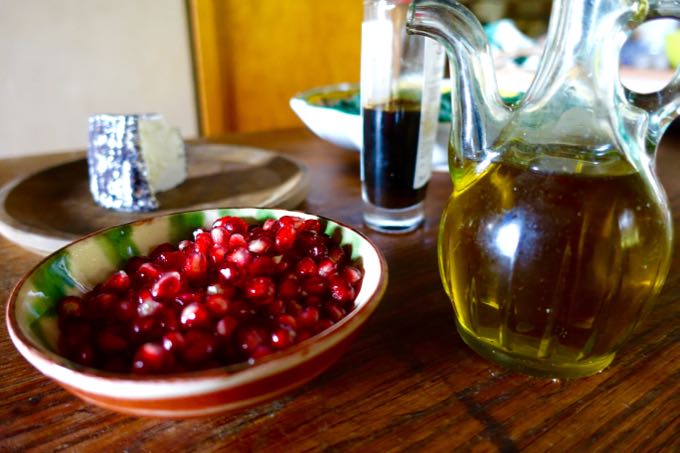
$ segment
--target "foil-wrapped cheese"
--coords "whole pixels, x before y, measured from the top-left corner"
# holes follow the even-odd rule
[[[106,208],[123,211],[149,211],[159,208],[156,193],[178,186],[186,179],[186,159],[183,141],[178,131],[171,127],[159,114],[144,114],[120,115],[98,114],[90,117],[89,130],[88,162],[90,190],[96,203]]]

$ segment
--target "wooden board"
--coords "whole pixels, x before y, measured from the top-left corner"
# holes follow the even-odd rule
[[[80,159],[43,170],[32,175],[18,178],[0,189],[0,233],[12,241],[37,253],[47,254],[82,236],[103,228],[147,217],[178,211],[216,207],[270,207],[295,208],[305,199],[309,186],[307,170],[302,164],[276,152],[241,146],[217,144],[187,144],[188,179],[178,187],[157,195],[161,209],[152,212],[140,213],[118,212],[105,209],[95,204],[88,188],[88,172],[86,159]]]

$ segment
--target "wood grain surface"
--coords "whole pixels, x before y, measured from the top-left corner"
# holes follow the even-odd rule
[[[2,322],[0,337],[0,451],[198,451],[405,451],[680,451],[680,435],[680,242],[676,241],[671,272],[657,304],[609,368],[595,376],[574,380],[551,380],[532,378],[507,371],[482,359],[465,346],[455,331],[452,308],[442,289],[436,266],[436,236],[439,216],[451,188],[447,174],[434,174],[426,200],[427,218],[424,228],[405,236],[384,236],[361,227],[358,155],[326,144],[302,129],[272,133],[227,136],[225,141],[282,150],[306,163],[311,170],[311,189],[303,208],[362,228],[384,252],[390,269],[390,283],[385,298],[346,355],[319,378],[283,398],[241,413],[181,421],[122,416],[81,402],[38,373],[15,351]],[[680,226],[680,133],[665,137],[659,157],[659,173],[671,201],[676,235]],[[0,238],[0,300],[5,300],[16,281],[40,259]],[[69,156],[0,161],[0,181],[54,162]]]

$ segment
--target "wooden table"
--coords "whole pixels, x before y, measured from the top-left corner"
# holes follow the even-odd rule
[[[436,264],[436,240],[439,215],[451,188],[448,174],[435,174],[427,197],[427,220],[423,229],[406,236],[383,236],[361,227],[358,155],[326,144],[302,129],[259,134],[228,136],[225,141],[281,150],[305,162],[311,170],[312,188],[302,209],[335,218],[362,228],[381,248],[389,264],[390,284],[384,299],[350,350],[323,375],[302,388],[278,400],[238,414],[180,421],[127,417],[83,403],[41,375],[19,355],[9,340],[4,321],[0,328],[0,451],[59,451],[67,448],[82,451],[302,451],[318,450],[383,452],[391,450],[562,451],[680,450],[680,442],[680,253],[680,241],[676,242],[674,259],[668,281],[654,309],[608,369],[593,377],[564,381],[533,378],[509,372],[482,359],[465,346],[455,331],[452,308],[441,287]],[[680,229],[680,133],[665,136],[657,167],[673,206],[676,235]],[[40,259],[0,238],[0,300],[6,300],[14,283]],[[57,162],[74,155],[64,155],[0,161],[0,182],[27,171]]]

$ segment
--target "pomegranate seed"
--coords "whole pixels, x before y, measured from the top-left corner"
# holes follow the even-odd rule
[[[321,231],[321,223],[316,219],[308,219],[304,221],[300,227],[301,232],[302,231],[312,231],[318,233],[322,232]]]
[[[169,252],[164,252],[159,255],[154,262],[163,270],[168,271],[176,271],[180,270],[184,262],[184,253],[180,251],[167,251]]]
[[[299,343],[311,337],[312,335],[313,334],[309,331],[307,330],[301,330],[303,331],[298,331],[296,337],[297,343]]]
[[[297,235],[296,230],[291,226],[285,226],[277,231],[275,238],[275,242],[276,246],[279,251],[283,251],[290,250],[293,246],[295,242]]]
[[[276,319],[277,324],[282,327],[286,327],[292,329],[296,329],[297,327],[297,322],[295,317],[290,315],[291,314],[285,314],[278,316]]]
[[[327,256],[328,256],[328,250],[326,246],[322,244],[316,244],[309,249],[309,255],[316,259],[321,259]]]
[[[84,312],[84,302],[81,297],[73,296],[67,296],[61,300],[57,308],[59,316],[64,317],[79,317],[83,316]]]
[[[248,326],[239,329],[236,333],[238,344],[243,351],[248,352],[254,351],[257,347],[265,342],[268,336],[266,331],[264,328],[252,326]]]
[[[302,288],[305,293],[310,295],[323,296],[326,292],[327,288],[326,285],[326,281],[322,277],[318,276],[312,276],[307,278],[303,281]]]
[[[327,319],[321,319],[320,321],[316,323],[313,329],[315,333],[318,333],[323,331],[329,328],[334,325],[334,321]]]
[[[233,250],[227,257],[227,261],[238,266],[245,269],[252,259],[251,253],[244,247],[240,247]]]
[[[132,369],[134,373],[147,374],[168,371],[170,359],[168,354],[161,345],[154,343],[144,343],[137,351],[134,356]]]
[[[90,323],[72,319],[70,319],[61,321],[61,335],[59,339],[59,350],[63,353],[67,354],[71,351],[75,349],[80,345],[89,343],[92,333],[92,327]]]
[[[104,284],[103,287],[105,290],[121,294],[126,292],[130,287],[131,282],[129,277],[127,273],[123,270],[121,270],[112,274],[107,280]]]
[[[291,228],[295,230],[301,227],[304,221],[304,220],[298,217],[290,216],[283,216],[279,219],[279,223],[282,225],[282,229],[287,227]]]
[[[222,294],[213,294],[206,297],[205,305],[210,312],[211,313],[216,316],[222,316],[226,315],[229,311],[230,307],[230,301]]]
[[[182,251],[189,250],[193,249],[195,245],[193,241],[189,240],[182,240],[178,245],[178,250]]]
[[[253,318],[256,314],[255,309],[248,304],[241,300],[235,300],[232,304],[230,311],[230,313],[238,319],[244,321]]]
[[[161,273],[157,266],[151,263],[143,263],[138,269],[136,273],[136,277],[139,282],[146,283],[153,282],[160,277]]]
[[[231,234],[225,229],[221,227],[213,227],[210,231],[211,236],[213,244],[217,245],[224,246],[228,245]]]
[[[117,373],[125,373],[129,372],[128,359],[125,358],[119,355],[108,356],[103,365],[103,369],[110,372]]]
[[[157,316],[160,329],[164,331],[173,331],[178,330],[180,323],[177,311],[167,308],[163,308],[158,312]]]
[[[213,224],[213,227],[221,227],[225,228],[228,232],[232,233],[237,233],[245,235],[248,230],[248,225],[243,219],[236,217],[230,216],[226,216],[216,220]]]
[[[103,318],[107,316],[111,312],[115,309],[118,303],[118,298],[113,294],[104,292],[95,296],[89,303],[87,308],[88,314],[95,318]]]
[[[318,296],[312,295],[307,295],[304,299],[307,306],[317,306],[321,305],[322,302],[322,298]]]
[[[344,262],[346,257],[344,252],[341,248],[336,246],[337,247],[331,247],[328,252],[328,258],[334,262],[337,263],[342,263]]]
[[[250,360],[256,360],[272,353],[272,349],[265,345],[258,345],[252,353],[250,354],[251,358]]]
[[[345,280],[341,277],[337,276],[332,276],[329,282],[331,297],[335,300],[341,302],[348,302],[354,300],[355,296],[355,292],[353,287]]]
[[[166,300],[172,299],[179,293],[182,288],[181,280],[181,276],[179,272],[174,271],[170,272],[164,273],[153,286],[151,290],[151,294],[155,299]]]
[[[228,298],[233,298],[236,293],[236,289],[233,285],[226,283],[217,283],[207,287],[207,291],[206,291],[208,295],[215,294],[221,294]]]
[[[344,311],[339,305],[329,302],[324,305],[324,310],[330,319],[336,322],[342,319],[345,315]]]
[[[194,292],[183,292],[175,296],[175,300],[180,307],[183,307],[193,303],[201,303],[204,298],[204,291],[196,291]]]
[[[325,277],[335,274],[337,270],[336,263],[329,258],[326,258],[321,260],[319,264],[319,268],[318,272],[320,276]]]
[[[162,306],[159,302],[151,298],[152,299],[146,299],[143,301],[141,301],[137,307],[137,312],[138,316],[142,317],[151,316],[155,314]]]
[[[185,307],[182,311],[180,318],[180,324],[186,328],[208,328],[211,324],[209,313],[205,307],[201,305],[193,303]]]
[[[218,321],[216,325],[216,332],[219,336],[227,338],[232,336],[238,325],[238,321],[234,318],[230,316],[225,316]]]
[[[185,335],[185,344],[181,352],[182,358],[190,364],[197,365],[203,364],[212,358],[216,349],[216,342],[214,337],[210,334],[194,330],[190,330]]]
[[[294,341],[295,335],[294,331],[284,328],[279,328],[272,331],[270,342],[272,346],[278,349],[283,349],[290,346]]]
[[[239,233],[238,233],[231,235],[228,245],[230,249],[245,248],[247,248],[248,244],[248,243],[243,235]]]
[[[244,293],[246,298],[259,304],[272,303],[276,290],[275,285],[272,279],[268,277],[254,277],[249,279],[245,283],[245,288]]]
[[[219,265],[224,262],[229,251],[227,247],[222,245],[215,245],[209,250],[208,254],[211,263],[215,265]]]
[[[317,308],[312,306],[308,306],[301,311],[297,318],[298,324],[303,327],[311,327],[318,322],[320,318],[320,314]]]
[[[168,243],[164,243],[157,246],[153,249],[149,255],[149,258],[153,261],[159,258],[160,255],[167,252],[172,252],[176,250],[178,250],[172,244]]]
[[[177,351],[183,348],[185,344],[185,339],[183,334],[179,332],[171,332],[164,335],[162,339],[162,345],[165,350],[170,352]]]
[[[237,265],[231,264],[225,264],[219,271],[219,275],[222,280],[227,283],[232,283],[237,284],[242,278],[242,273]]]
[[[72,358],[77,362],[83,365],[87,366],[91,366],[94,362],[95,354],[94,350],[91,345],[87,344],[80,344]]]
[[[135,339],[142,340],[156,337],[160,332],[160,327],[158,322],[156,318],[152,316],[146,317],[139,317],[135,319],[132,325],[131,331]]]
[[[283,299],[287,300],[292,299],[296,299],[300,296],[302,291],[301,286],[298,280],[295,276],[289,276],[281,281],[278,288],[278,296]]]
[[[206,257],[203,253],[195,252],[189,252],[186,256],[182,269],[184,275],[190,282],[195,283],[203,282],[207,278],[208,266],[208,262]]]
[[[312,258],[308,257],[304,257],[297,263],[296,268],[296,273],[302,277],[310,276],[318,274],[318,267],[316,263]]]
[[[119,301],[115,309],[114,316],[118,319],[122,321],[128,321],[132,320],[137,316],[138,308],[136,303],[128,299],[124,299]]]
[[[210,249],[213,245],[213,239],[211,233],[205,231],[201,231],[201,232],[195,235],[194,242],[195,242],[194,249],[202,254],[206,254]]]
[[[302,310],[302,307],[299,302],[292,300],[286,302],[286,312],[294,317],[298,317]]]
[[[107,353],[124,351],[128,346],[128,342],[125,338],[124,334],[118,329],[114,327],[107,327],[98,332],[97,337],[97,344],[100,350]]]
[[[251,263],[248,266],[248,271],[250,275],[255,276],[270,276],[276,273],[277,268],[276,264],[272,258],[268,256],[255,256]]]
[[[362,281],[363,275],[361,271],[355,267],[351,266],[347,266],[343,269],[342,274],[343,276],[348,283],[355,287]]]
[[[277,220],[273,219],[266,219],[262,226],[262,229],[266,231],[271,231],[277,229],[277,224],[278,226]]]
[[[137,272],[140,266],[149,261],[144,257],[137,256],[135,257],[131,257],[127,262],[124,267],[125,272],[129,275],[135,275]]]
[[[272,303],[267,305],[267,312],[271,315],[276,315],[283,314],[285,311],[285,303],[282,299],[277,299],[272,302]]]
[[[264,237],[260,237],[250,241],[247,246],[249,251],[253,253],[261,255],[266,253],[271,247],[272,243],[271,239]]]

